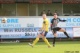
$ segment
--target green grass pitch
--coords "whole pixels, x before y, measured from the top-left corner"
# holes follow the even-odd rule
[[[0,43],[0,53],[80,53],[80,41],[67,41],[63,42],[59,41],[61,42],[56,42],[56,46],[54,47],[48,48],[48,46],[43,42],[38,42],[33,48],[28,45],[28,42],[24,43]],[[50,44],[52,44],[51,41]]]

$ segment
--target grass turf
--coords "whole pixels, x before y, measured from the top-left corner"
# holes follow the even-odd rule
[[[71,52],[76,53],[80,53],[80,41],[68,41],[64,42],[56,42],[56,46],[54,47],[48,48],[47,45],[43,42],[38,42],[34,47],[34,48],[31,47],[27,44],[29,43],[0,43],[0,53],[73,53]]]

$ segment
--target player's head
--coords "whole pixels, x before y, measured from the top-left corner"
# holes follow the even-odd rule
[[[5,16],[3,19],[2,17],[2,23],[6,23],[7,19]]]
[[[46,19],[46,14],[41,15],[43,16],[43,19]]]
[[[58,18],[57,13],[55,13],[53,14],[55,19]]]

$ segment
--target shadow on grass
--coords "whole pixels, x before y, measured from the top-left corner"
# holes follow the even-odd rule
[[[9,43],[5,42],[7,43],[3,42],[5,43],[0,43],[0,46],[15,46],[24,45],[28,45],[29,42],[25,42],[15,43]],[[56,41],[56,44],[80,44],[80,41]],[[45,42],[39,42],[35,45],[45,45]],[[49,43],[52,44],[52,42]]]

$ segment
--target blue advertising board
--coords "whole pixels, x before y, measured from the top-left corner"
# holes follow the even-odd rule
[[[6,23],[2,23],[2,16],[0,19],[0,38],[7,38],[5,39],[14,38],[36,38],[37,34],[38,36],[38,31],[40,27],[41,29],[43,19],[42,19],[40,15],[39,18],[38,18],[34,16],[32,17],[34,18],[30,17],[26,17],[28,18],[22,17],[18,18],[20,17],[7,17]],[[69,35],[70,37],[74,37],[74,35],[73,28],[76,27],[80,27],[80,18],[76,16],[60,16],[59,15],[60,19],[64,20],[62,19],[68,20],[65,22],[60,22],[58,23],[58,27],[60,27],[64,28]],[[66,38],[66,37],[63,32],[57,32],[58,35],[57,38]],[[49,38],[53,38],[54,37],[50,29],[46,37]],[[49,21],[51,21],[52,17],[48,17]],[[76,35],[75,36],[76,38]]]

